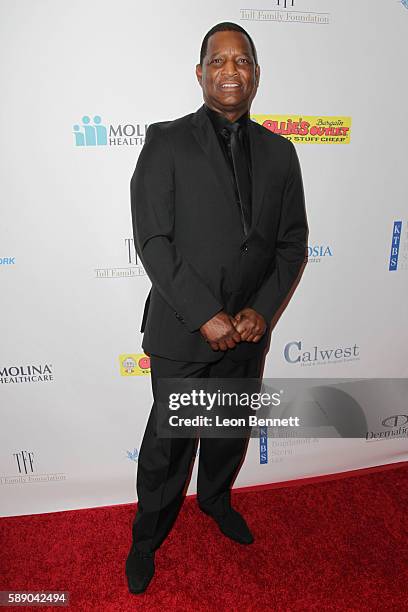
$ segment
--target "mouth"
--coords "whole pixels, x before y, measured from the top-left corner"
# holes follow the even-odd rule
[[[220,85],[220,88],[224,90],[232,90],[237,89],[241,87],[241,84],[236,82],[225,82]]]

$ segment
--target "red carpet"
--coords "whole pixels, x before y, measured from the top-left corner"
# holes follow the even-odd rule
[[[174,529],[156,556],[156,576],[144,596],[128,595],[124,574],[124,562],[128,551],[131,528],[135,507],[130,505],[116,507],[1,519],[0,590],[66,590],[71,592],[70,610],[99,611],[156,610],[188,612],[282,611],[397,611],[408,610],[408,468],[406,464],[387,471],[364,474],[348,478],[266,490],[233,493],[234,506],[244,514],[257,540],[252,546],[243,547],[224,538],[210,518],[200,513],[193,498],[187,498]],[[25,610],[56,610],[49,607],[24,607]]]

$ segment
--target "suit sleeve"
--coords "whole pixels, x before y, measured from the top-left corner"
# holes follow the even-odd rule
[[[167,139],[162,130],[157,124],[151,124],[147,130],[145,144],[139,156],[131,181],[131,207],[135,248],[153,285],[173,310],[176,317],[192,332],[197,330],[223,308],[199,275],[179,251],[174,241],[175,199],[174,172],[174,162]]]
[[[299,161],[294,145],[290,143],[291,152],[288,173],[283,193],[281,213],[277,235],[276,250],[276,255],[273,266],[251,303],[250,306],[263,316],[268,325],[283,303],[299,273],[306,258],[307,238],[308,231],[305,207],[303,186]]]

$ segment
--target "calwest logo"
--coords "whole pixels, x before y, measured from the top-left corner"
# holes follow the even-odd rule
[[[286,362],[293,364],[298,364],[302,366],[316,366],[325,365],[329,363],[335,363],[353,361],[358,360],[360,348],[356,345],[345,347],[338,347],[327,349],[322,349],[316,345],[310,350],[303,350],[302,341],[293,341],[286,344],[284,351],[284,358]]]

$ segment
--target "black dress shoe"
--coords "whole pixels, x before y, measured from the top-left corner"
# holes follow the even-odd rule
[[[155,553],[153,552],[145,553],[137,550],[132,543],[132,545],[126,563],[126,573],[128,584],[129,592],[133,594],[139,594],[144,592],[147,588],[154,574],[155,570],[154,557]]]
[[[240,514],[232,508],[229,509],[226,514],[221,516],[213,514],[201,508],[200,508],[204,513],[210,516],[215,520],[223,534],[227,537],[241,544],[247,545],[254,542],[254,538],[241,514]]]

